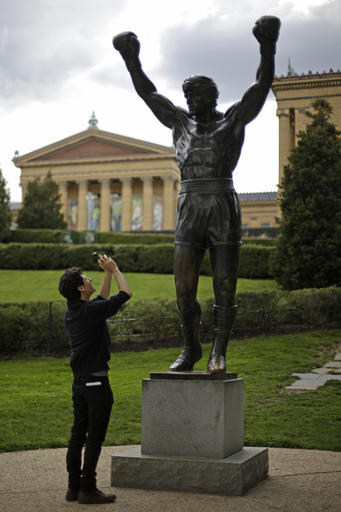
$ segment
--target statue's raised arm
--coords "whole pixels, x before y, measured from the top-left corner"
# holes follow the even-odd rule
[[[136,35],[132,32],[123,32],[113,37],[113,45],[116,50],[120,52],[132,79],[135,89],[138,94],[145,102],[162,124],[170,128],[174,126],[176,115],[176,107],[166,98],[157,92],[156,87],[143,71],[139,57],[140,47],[140,43]]]
[[[279,35],[280,21],[277,17],[271,16],[264,16],[257,20],[253,29],[253,33],[260,44],[261,59],[256,76],[256,81],[245,93],[240,103],[238,111],[238,116],[241,121],[246,124],[253,120],[259,113],[266,99],[270,89],[274,75],[274,56],[276,52],[276,43]]]

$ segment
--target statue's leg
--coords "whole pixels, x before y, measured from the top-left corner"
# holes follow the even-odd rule
[[[199,273],[204,251],[190,246],[176,245],[174,259],[174,269],[177,300],[177,308],[180,316],[181,326],[184,342],[184,347],[181,353],[174,363],[169,366],[169,371],[191,371],[195,363],[201,359],[202,353],[199,338],[201,310],[200,305],[196,298],[197,292]]]
[[[208,372],[226,371],[226,351],[236,314],[237,306],[235,303],[235,296],[237,281],[237,276],[239,261],[239,244],[234,245],[226,245],[211,247],[210,254],[213,273],[213,280],[215,299],[215,303],[213,308],[214,337],[208,364]]]

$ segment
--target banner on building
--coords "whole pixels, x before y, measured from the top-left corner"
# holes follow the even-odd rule
[[[142,199],[142,195],[133,195],[132,200],[132,222],[131,227],[132,231],[138,231],[142,230],[143,220]]]
[[[78,216],[78,200],[79,199],[75,198],[73,199],[69,199],[68,202],[68,226],[70,230],[77,230]]]
[[[110,230],[114,232],[119,231],[121,231],[122,206],[122,201],[121,194],[115,193],[110,195],[110,203],[111,207],[110,214]]]
[[[163,220],[163,196],[160,194],[154,194],[153,199],[153,228],[152,226],[153,231],[160,231],[162,230]]]
[[[90,193],[89,192],[87,196],[88,206],[88,230],[94,231],[98,231],[100,226],[100,197],[96,194]]]

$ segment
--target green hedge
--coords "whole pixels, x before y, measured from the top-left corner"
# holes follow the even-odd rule
[[[341,325],[340,313],[341,305],[341,288],[332,287],[324,289],[311,289],[288,292],[257,292],[241,293],[237,295],[238,311],[234,329],[234,337],[240,337],[268,333],[284,332],[282,330],[324,328],[330,326],[337,327]],[[60,349],[67,350],[68,340],[65,334],[63,321],[66,307],[64,300],[48,303],[0,304],[0,353],[4,354],[28,351],[44,351],[54,352]],[[174,300],[133,300],[124,306],[117,315],[108,321],[109,330],[113,344],[113,350],[129,350],[148,345],[152,346],[165,340],[169,343],[177,344],[181,343],[180,325]],[[202,341],[210,341],[212,337],[212,313],[213,297],[202,302],[202,311],[201,334]]]
[[[86,231],[80,232],[68,230],[36,229],[17,229],[11,231],[5,241],[7,243],[66,243],[75,244],[96,242],[97,238],[97,233],[93,231]]]
[[[91,255],[95,251],[108,254],[115,259],[123,272],[173,273],[173,257],[174,249],[172,244],[136,245],[84,244],[80,245],[60,244],[11,244],[0,244],[0,269],[60,269],[75,266],[80,266],[88,270],[97,269],[97,263]],[[267,278],[271,277],[269,270],[269,259],[274,248],[251,245],[242,246],[241,251],[239,277],[248,278]],[[211,271],[208,250],[205,256],[202,266],[202,274],[210,275]]]
[[[17,229],[11,231],[4,241],[6,243],[66,243],[81,244],[86,243],[111,244],[115,245],[122,244],[135,244],[142,245],[161,244],[168,243],[173,244],[174,240],[174,233],[148,233],[138,232],[132,233],[110,232],[82,231],[42,229]],[[265,238],[250,238],[243,239],[243,243],[248,245],[275,246],[277,242],[275,239]]]
[[[65,238],[66,232],[62,230],[40,229],[42,230],[30,229],[17,229],[11,231],[4,241],[7,243],[57,243],[66,242]]]
[[[107,244],[107,243],[114,244],[135,244],[144,245],[174,243],[174,233],[165,234],[157,233],[148,233],[138,232],[134,233],[104,232],[98,232],[97,235],[97,242]]]
[[[83,231],[81,232],[69,230],[35,229],[17,229],[11,231],[4,241],[7,243],[59,243],[82,244],[96,243],[103,244],[140,244],[142,245],[147,244],[174,243],[174,233],[165,234],[163,233],[145,233],[141,232],[131,233],[109,232]]]
[[[30,351],[49,349],[53,350],[51,345],[60,340],[63,345],[67,347],[67,341],[65,333],[63,320],[65,312],[65,303],[60,301],[55,303],[43,302],[35,302],[15,304],[8,304],[4,303],[0,305],[0,353],[10,353],[29,350]]]

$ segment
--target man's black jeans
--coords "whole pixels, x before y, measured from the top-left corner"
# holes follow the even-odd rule
[[[67,470],[69,474],[69,487],[76,490],[81,489],[85,491],[91,491],[96,489],[96,467],[101,451],[102,444],[105,438],[106,433],[114,400],[108,377],[98,377],[92,376],[88,378],[75,378],[72,388],[72,396],[74,412],[74,421],[71,431],[71,436],[66,457]],[[82,449],[85,443],[84,461],[82,469]]]

